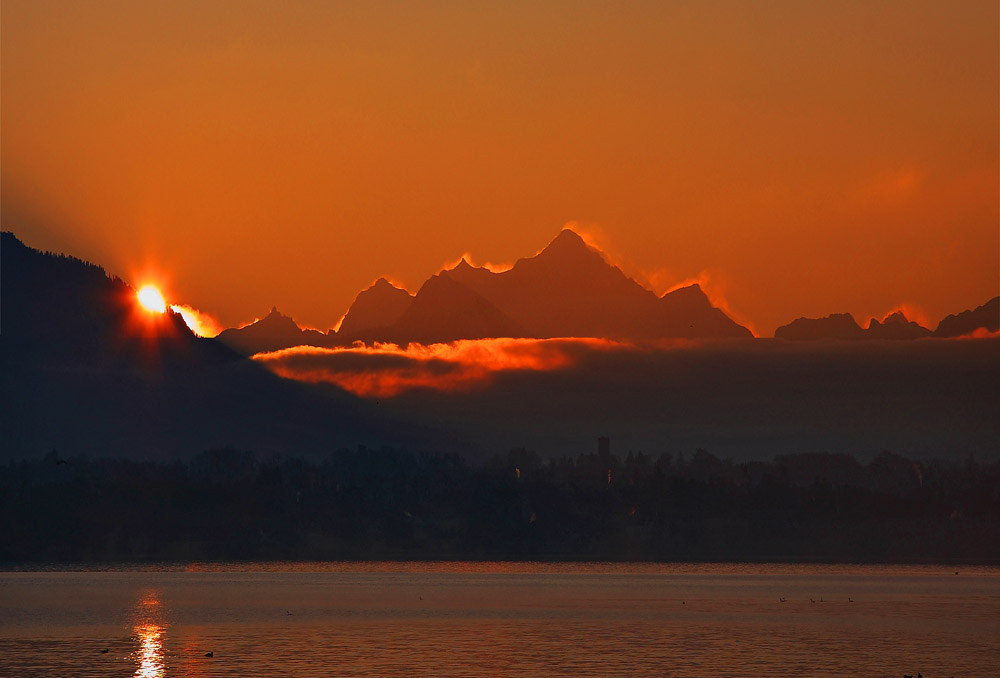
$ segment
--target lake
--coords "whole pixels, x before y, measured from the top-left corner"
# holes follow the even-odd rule
[[[774,676],[975,676],[996,675],[1000,659],[1000,568],[935,566],[471,563],[247,563],[168,565],[0,572],[0,676],[17,676],[572,676],[629,677]]]

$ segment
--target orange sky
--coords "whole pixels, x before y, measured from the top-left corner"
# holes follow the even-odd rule
[[[731,308],[764,335],[798,316],[850,311],[861,321],[909,303],[935,324],[944,314],[981,304],[1000,289],[1000,17],[997,2],[794,2],[506,3],[52,2],[2,1],[1,222],[30,245],[92,259],[137,285],[150,272],[168,287],[169,302],[191,305],[232,326],[266,313],[272,303],[304,324],[324,329],[337,322],[357,292],[381,274],[415,288],[445,263],[469,251],[477,261],[505,262],[537,252],[568,222],[576,221],[630,274],[646,276],[661,292],[686,279],[707,275],[724,292]]]

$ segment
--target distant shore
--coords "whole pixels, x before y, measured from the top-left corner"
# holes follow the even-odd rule
[[[361,448],[338,451],[320,459],[258,455],[230,448],[204,452],[188,460],[161,463],[49,457],[0,465],[0,567],[13,568],[201,563],[343,562],[734,563],[999,564],[1000,554],[1000,461],[916,461],[886,452],[865,465],[848,455],[819,454],[781,455],[768,462],[732,462],[699,450],[690,456],[598,453],[548,459],[519,448],[476,466],[456,456]]]

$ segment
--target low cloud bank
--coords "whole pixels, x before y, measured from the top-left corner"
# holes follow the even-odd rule
[[[592,452],[597,436],[610,436],[616,451],[691,453],[698,448],[737,459],[769,459],[778,454],[809,452],[849,453],[865,460],[885,450],[921,458],[996,458],[998,447],[997,409],[1000,405],[1000,338],[928,339],[898,342],[680,341],[629,344],[596,339],[495,339],[403,348],[394,345],[360,346],[335,350],[301,347],[255,357],[281,376],[335,384],[365,397],[385,398],[386,411],[416,422],[431,422],[463,441],[462,448],[488,455],[523,446],[552,454]]]
[[[506,371],[548,371],[566,368],[572,365],[585,353],[596,351],[618,351],[632,348],[631,344],[602,339],[585,338],[529,339],[498,338],[425,345],[412,343],[404,348],[394,344],[378,343],[370,346],[359,343],[349,347],[331,349],[303,346],[255,355],[254,359],[281,376],[312,382],[329,382],[363,397],[391,397],[413,389],[428,389],[450,392],[471,389],[489,382],[495,373]]]

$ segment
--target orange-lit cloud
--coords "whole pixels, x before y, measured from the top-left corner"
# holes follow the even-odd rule
[[[983,339],[1000,338],[1000,331],[992,332],[983,326],[970,333],[956,337],[954,338],[959,340],[976,339]]]
[[[304,381],[333,383],[358,395],[369,397],[390,397],[411,389],[420,388],[448,391],[467,389],[486,382],[496,373],[508,370],[545,371],[568,367],[587,351],[624,349],[631,345],[608,340],[587,338],[521,339],[496,339],[468,340],[432,345],[411,344],[404,349],[394,344],[376,344],[369,346],[359,343],[350,347],[329,349],[302,346],[269,353],[258,354],[253,357],[279,375]]]
[[[181,304],[174,304],[169,307],[177,313],[181,315],[184,321],[191,331],[197,335],[203,337],[215,337],[224,329],[218,321],[213,317],[190,306]]]

